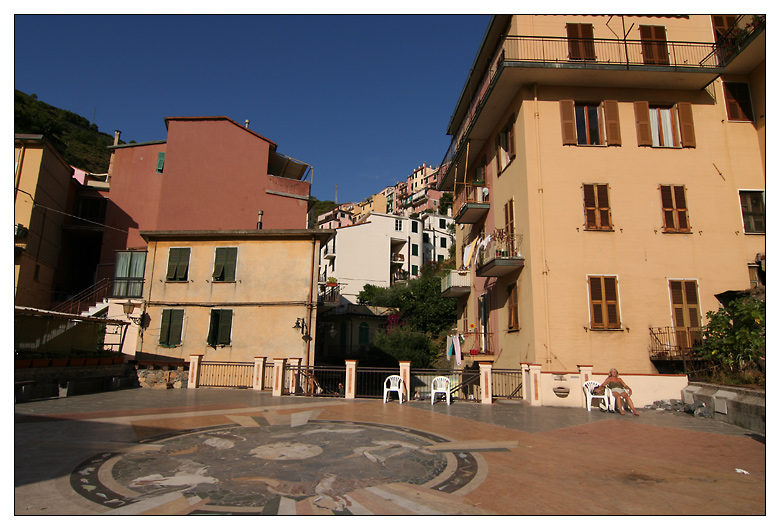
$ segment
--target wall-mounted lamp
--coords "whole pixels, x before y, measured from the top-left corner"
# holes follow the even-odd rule
[[[143,321],[144,315],[143,311],[140,316],[136,317],[131,316],[136,306],[131,300],[127,300],[126,302],[122,304],[123,311],[125,315],[129,320],[135,324],[140,326]]]
[[[304,318],[297,318],[293,329],[300,330],[304,340],[311,340],[312,337],[308,335],[306,322]]]

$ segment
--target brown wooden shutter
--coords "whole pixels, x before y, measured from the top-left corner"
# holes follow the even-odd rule
[[[560,107],[562,131],[563,145],[577,145],[576,120],[573,100],[560,100]]]
[[[665,26],[647,26],[641,25],[639,26],[644,62],[646,64],[661,64],[659,65],[669,64],[669,59],[666,40],[666,30]]]
[[[664,221],[663,227],[664,231],[676,231],[674,208],[674,201],[671,186],[662,185],[660,186],[662,207],[663,223]]]
[[[620,125],[619,121],[618,102],[615,100],[604,100],[604,113],[606,129],[607,145],[621,146],[621,142]]]
[[[696,147],[693,119],[692,104],[685,102],[681,102],[676,105],[678,113],[681,137],[681,143],[682,147]]]
[[[606,306],[606,319],[608,328],[620,328],[620,323],[618,307],[617,286],[617,279],[614,277],[604,277],[604,302]]]
[[[638,101],[634,103],[635,116],[637,133],[637,140],[638,146],[652,146],[652,135],[650,121],[650,117],[649,102],[645,101]]]
[[[609,200],[608,184],[600,184],[596,186],[597,188],[597,198],[599,214],[599,227],[602,229],[611,229],[611,214]]]
[[[700,318],[698,304],[697,285],[695,281],[685,281],[685,299],[688,311],[688,325],[691,327],[700,327]]]
[[[513,113],[507,126],[508,157],[511,162],[515,157],[515,146],[514,127],[515,117]]]
[[[508,329],[519,329],[518,304],[518,294],[517,283],[515,282],[510,286],[508,296]]]
[[[713,15],[712,18],[715,40],[722,38],[726,33],[728,29],[736,23],[737,15]]]
[[[595,184],[583,184],[584,202],[586,229],[593,229],[597,228],[596,207],[596,201]]]
[[[687,203],[685,193],[685,186],[674,186],[674,207],[676,211],[677,221],[677,227],[679,231],[690,231],[688,219]]]
[[[591,306],[591,326],[594,328],[604,328],[603,307],[603,302],[602,283],[600,277],[590,277],[590,284]]]
[[[742,121],[753,121],[752,106],[750,96],[749,87],[747,83],[737,83],[723,82],[725,98],[725,103],[729,120]]]
[[[594,33],[592,24],[576,24],[570,23],[566,25],[569,50],[569,60],[595,60]]]

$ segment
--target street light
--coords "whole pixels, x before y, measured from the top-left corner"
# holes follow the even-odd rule
[[[123,311],[125,315],[129,320],[135,324],[140,326],[144,316],[143,312],[140,316],[136,317],[131,316],[135,308],[135,304],[131,300],[127,300],[126,302],[122,304]]]

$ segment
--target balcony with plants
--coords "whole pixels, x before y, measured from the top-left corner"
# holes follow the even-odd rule
[[[524,268],[524,258],[520,250],[522,235],[507,232],[502,229],[498,229],[494,233],[484,236],[488,242],[480,244],[477,256],[477,277],[499,277]]]
[[[469,224],[473,224],[478,222],[486,215],[490,208],[489,195],[489,189],[484,181],[478,180],[467,182],[456,182],[454,191],[453,210],[455,212],[454,219],[456,223]]]

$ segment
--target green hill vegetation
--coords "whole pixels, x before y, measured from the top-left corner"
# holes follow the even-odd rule
[[[111,152],[106,148],[113,144],[113,135],[99,132],[97,125],[91,124],[89,120],[72,112],[58,108],[38,100],[36,94],[28,95],[18,90],[14,90],[14,134],[42,134],[49,140],[68,163],[77,168],[94,173],[107,173]]]

